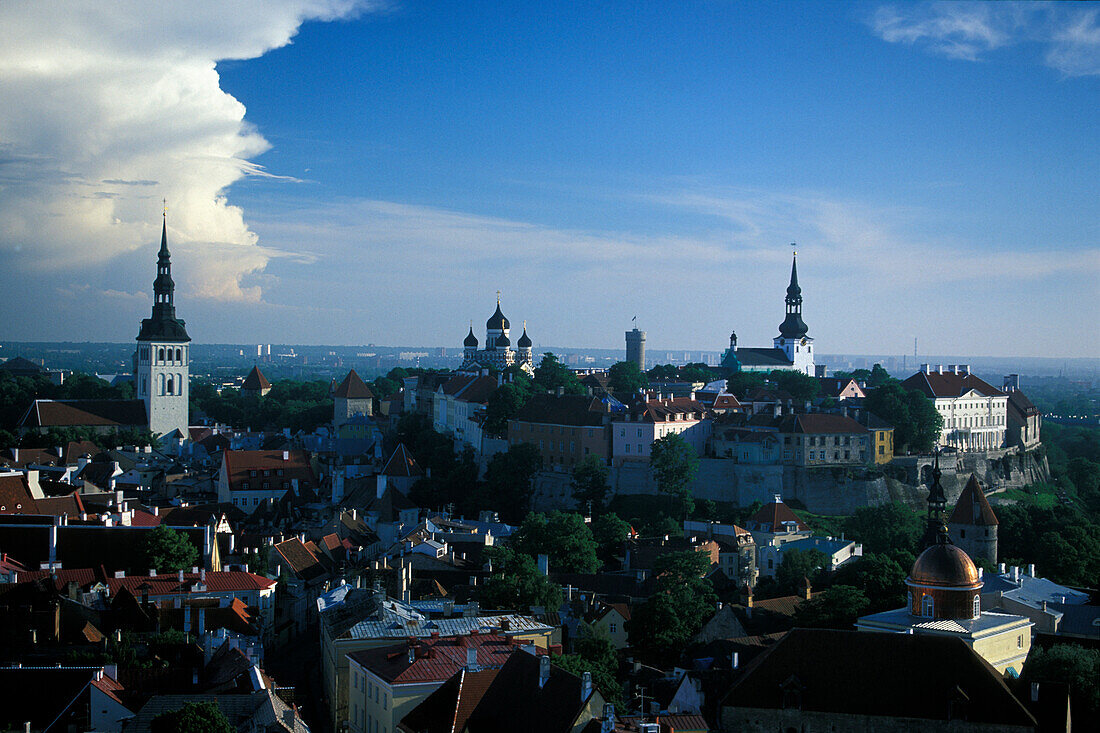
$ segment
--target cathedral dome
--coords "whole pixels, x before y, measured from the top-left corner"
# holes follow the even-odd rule
[[[526,331],[526,327],[524,326],[523,332],[517,343],[518,348],[532,348],[532,342],[528,335]]]
[[[942,543],[933,545],[924,550],[914,563],[909,579],[911,583],[926,586],[933,586],[949,588],[962,588],[971,589],[982,585],[976,565],[964,551],[953,544]]]
[[[510,346],[510,340],[507,336],[502,333],[496,340],[496,346],[499,348],[505,348]]]
[[[474,334],[471,326],[470,330],[467,336],[463,342],[464,347],[471,348],[476,348],[479,344],[478,340]]]
[[[496,309],[493,315],[487,320],[486,325],[487,330],[497,330],[502,331],[510,328],[510,324],[503,314],[498,300]]]

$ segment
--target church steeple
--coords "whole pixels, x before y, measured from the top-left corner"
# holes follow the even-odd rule
[[[785,298],[786,308],[786,316],[779,328],[781,336],[787,339],[799,339],[806,336],[808,328],[801,318],[802,296],[797,277],[797,253],[793,254],[790,283],[787,289]]]
[[[137,341],[160,341],[183,342],[191,341],[185,330],[184,320],[176,318],[174,307],[174,282],[171,276],[171,257],[167,242],[166,212],[162,222],[162,235],[157,264],[157,274],[153,284],[154,301],[151,318],[143,319]]]
[[[942,544],[950,542],[947,531],[945,514],[947,501],[945,493],[941,483],[942,472],[939,467],[939,450],[935,454],[932,476],[932,483],[929,489],[927,517],[927,523],[924,541],[924,545]]]

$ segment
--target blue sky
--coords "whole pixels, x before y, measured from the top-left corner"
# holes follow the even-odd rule
[[[1100,8],[1088,5],[821,3],[605,3],[404,2],[366,5],[345,0],[212,4],[187,13],[135,4],[105,17],[99,6],[0,50],[0,91],[30,107],[0,114],[0,257],[4,338],[130,339],[147,309],[162,195],[168,199],[180,312],[197,341],[430,344],[458,346],[470,319],[480,326],[501,289],[506,314],[539,344],[619,347],[634,314],[652,343],[667,348],[720,349],[733,328],[745,345],[768,345],[780,321],[792,240],[798,244],[806,320],[821,352],[908,352],[915,335],[931,354],[1097,356],[1100,336],[1078,325],[1100,315],[1100,114]],[[30,29],[49,7],[15,4],[5,25]],[[144,39],[117,30],[121,21],[138,25],[143,13],[154,23]]]

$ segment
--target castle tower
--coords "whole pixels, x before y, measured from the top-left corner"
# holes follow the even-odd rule
[[[991,568],[996,566],[998,541],[997,534],[999,522],[976,477],[972,474],[960,496],[948,524],[949,532],[957,545],[976,561],[982,560]]]
[[[790,282],[785,296],[786,312],[785,320],[779,327],[779,336],[772,340],[775,348],[782,350],[797,370],[814,377],[813,339],[807,336],[808,328],[802,319],[802,296],[797,277],[797,253],[793,254]]]
[[[334,428],[338,428],[349,421],[352,417],[359,415],[372,417],[374,394],[353,368],[333,393],[334,401]]]
[[[646,332],[638,329],[635,326],[632,330],[625,333],[626,341],[626,361],[633,362],[638,365],[639,369],[644,372],[646,368],[645,348],[646,336]]]
[[[189,417],[189,339],[183,319],[176,319],[174,305],[174,283],[171,276],[170,253],[166,242],[166,214],[162,223],[162,237],[154,283],[154,301],[151,317],[142,320],[138,337],[137,357],[134,376],[137,397],[144,400],[150,431],[163,436],[177,429],[186,433]]]

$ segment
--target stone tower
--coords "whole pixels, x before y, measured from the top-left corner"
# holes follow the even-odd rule
[[[354,370],[350,370],[347,376],[334,392],[334,428],[338,428],[349,421],[353,416],[360,415],[372,417],[374,394]]]
[[[151,317],[142,320],[137,342],[135,385],[137,397],[144,400],[150,431],[163,436],[176,429],[186,434],[189,417],[189,338],[183,320],[176,318],[174,307],[174,283],[171,276],[170,252],[167,245],[165,216],[162,226],[162,236],[157,265],[157,275],[154,281],[154,301]]]
[[[968,482],[961,493],[948,523],[949,532],[955,543],[961,548],[975,561],[984,561],[989,568],[996,567],[998,552],[997,532],[999,523],[976,477],[972,474]]]
[[[639,369],[644,372],[646,368],[645,346],[646,340],[646,332],[635,328],[625,333],[626,341],[626,361],[633,362],[638,365]]]

